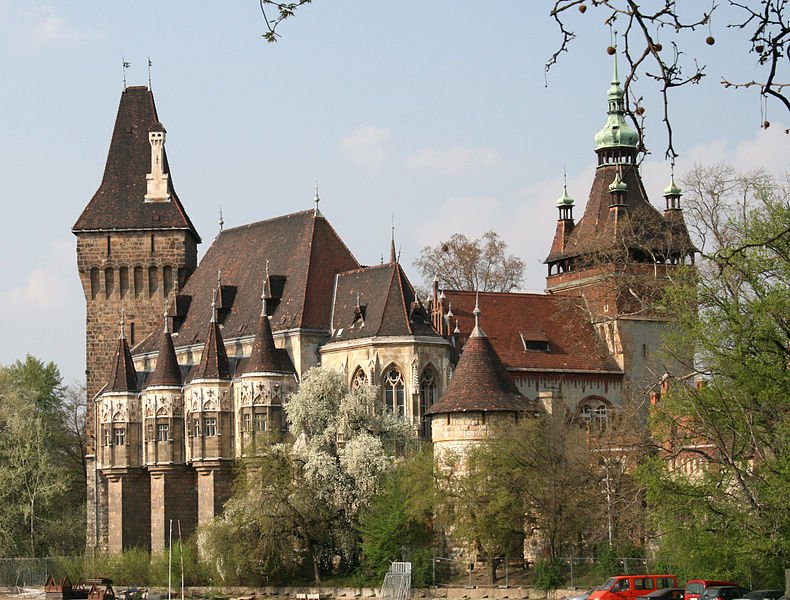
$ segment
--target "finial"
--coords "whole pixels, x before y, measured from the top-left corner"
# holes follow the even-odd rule
[[[452,304],[451,301],[448,305],[448,310],[446,314],[448,321],[452,319],[454,315],[452,311]]]
[[[267,283],[270,279],[269,262],[269,260],[267,257],[265,264],[265,272]]]
[[[317,180],[315,185],[314,202],[314,215],[317,216],[320,214],[319,208],[318,208],[320,200],[318,183]]]
[[[152,81],[151,74],[152,62],[149,56],[148,59],[148,88],[150,92],[152,88]]]
[[[619,84],[618,70],[617,49],[617,31],[613,29],[612,32],[612,46],[614,49],[613,57],[614,61],[613,70],[613,77],[612,84]]]
[[[222,232],[224,228],[224,221],[222,207],[220,204],[219,211],[219,218],[218,222],[219,226],[219,231]]]
[[[475,326],[471,334],[471,337],[485,337],[485,334],[481,328],[479,322],[479,317],[481,313],[479,306],[479,290],[476,292],[475,307],[473,311],[473,314],[475,318]]]
[[[453,332],[455,334],[459,334],[460,332],[459,323],[457,319],[456,318],[455,327],[455,328]]]
[[[356,303],[355,307],[356,309],[360,309],[360,294],[357,290],[356,295]]]
[[[119,322],[120,328],[120,332],[119,339],[124,340],[125,338],[125,309],[122,305],[121,312],[121,317]]]
[[[395,233],[394,214],[391,217],[391,239],[390,258],[390,262],[394,263],[398,262],[398,258],[396,253],[394,233]]]
[[[261,312],[261,317],[268,316],[267,309],[267,294],[268,272],[267,275],[263,280],[261,298],[262,307]]]
[[[216,306],[217,292],[216,288],[214,288],[212,293],[211,312],[211,318],[210,322],[212,323],[216,323]]]
[[[130,62],[127,62],[122,56],[123,81],[123,87],[125,91],[127,87],[126,73],[126,69],[127,69],[131,66]]]
[[[221,280],[221,270],[218,270],[217,273],[217,289],[221,290],[222,285]]]
[[[164,307],[164,313],[163,317],[164,321],[164,333],[170,333],[169,327],[168,310],[167,300],[165,300]]]

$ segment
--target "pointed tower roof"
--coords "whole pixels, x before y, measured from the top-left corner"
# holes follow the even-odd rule
[[[164,320],[164,327],[160,336],[156,367],[154,371],[145,383],[146,388],[154,386],[180,386],[182,382],[181,373],[178,363],[171,334],[168,325],[168,317],[166,313]]]
[[[624,91],[620,86],[617,69],[617,55],[615,51],[614,57],[613,78],[607,93],[608,101],[607,121],[603,127],[595,136],[595,146],[596,150],[615,147],[637,148],[639,141],[639,134],[625,121],[625,114]]]
[[[190,381],[205,379],[230,379],[230,370],[226,350],[220,329],[216,319],[216,303],[214,298],[212,301],[212,317],[205,338],[205,342],[200,362],[196,369],[190,374]]]
[[[440,400],[426,411],[426,415],[464,412],[539,412],[537,405],[522,395],[510,377],[488,338],[479,324],[480,308],[476,301],[475,314],[475,326],[465,345],[449,387]]]
[[[286,352],[279,350],[275,347],[271,325],[266,302],[267,296],[265,281],[262,296],[262,311],[258,323],[258,327],[253,342],[251,355],[239,370],[241,374],[256,373],[271,373],[294,374],[295,370]]]
[[[108,392],[119,392],[134,393],[139,392],[139,387],[137,381],[137,375],[125,336],[121,335],[119,339],[114,363],[108,384],[103,391]]]
[[[151,147],[148,136],[149,132],[164,132],[164,128],[158,118],[152,92],[145,86],[132,86],[125,89],[122,93],[104,173],[101,184],[73,227],[73,233],[88,231],[169,230],[186,230],[200,243],[200,237],[181,204],[173,187],[171,174],[168,179],[169,202],[145,202],[147,187],[146,177],[151,167]],[[165,173],[170,173],[166,152],[163,153],[163,168]]]

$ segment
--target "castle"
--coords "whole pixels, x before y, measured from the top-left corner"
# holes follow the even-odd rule
[[[165,150],[167,132],[157,116],[152,92],[147,87],[128,87],[123,90],[102,182],[72,229],[77,239],[77,264],[87,306],[86,362],[88,405],[88,548],[115,553],[133,545],[159,552],[167,547],[166,523],[177,520],[185,537],[218,514],[231,494],[233,463],[284,429],[283,403],[308,369],[317,365],[342,372],[350,387],[368,382],[380,386],[382,407],[413,423],[417,435],[433,439],[436,449],[460,449],[487,434],[492,422],[529,410],[560,411],[592,428],[604,425],[612,409],[644,394],[660,375],[672,369],[657,352],[664,320],[650,304],[671,269],[693,261],[694,249],[685,227],[680,204],[681,190],[672,182],[664,192],[664,213],[650,205],[638,171],[639,137],[625,120],[624,101],[615,66],[605,125],[595,137],[597,167],[583,217],[574,221],[574,202],[565,191],[557,202],[559,217],[547,264],[546,294],[484,293],[444,290],[435,281],[430,298],[420,300],[392,248],[389,262],[362,267],[318,208],[318,200],[307,210],[220,231],[198,265],[197,246],[201,240],[174,188]]]

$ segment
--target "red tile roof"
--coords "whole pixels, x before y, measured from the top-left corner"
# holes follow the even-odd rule
[[[250,356],[239,365],[237,374],[250,373],[281,373],[294,374],[295,370],[286,351],[275,348],[269,317],[265,315],[261,315],[258,322],[258,329],[255,336]]]
[[[659,255],[670,254],[684,256],[695,251],[684,223],[669,222],[649,201],[636,165],[625,165],[605,164],[597,167],[584,214],[574,226],[563,248],[559,238],[562,229],[557,229],[550,253],[544,262],[549,263],[568,257],[608,250],[616,243],[616,231],[609,219],[610,206],[612,197],[609,188],[619,170],[622,170],[622,180],[628,187],[623,199],[634,238],[639,245]]]
[[[169,202],[144,202],[147,189],[146,176],[151,170],[151,149],[148,137],[149,130],[158,120],[152,92],[145,87],[127,87],[122,94],[102,181],[97,191],[82,213],[73,227],[73,232],[125,230],[161,230],[180,229],[189,231],[198,243],[200,238],[179,200],[174,188],[166,153],[164,157],[164,172],[169,175],[168,188],[171,198]]]
[[[157,363],[154,371],[147,379],[145,383],[145,388],[160,385],[173,385],[180,386],[182,382],[180,368],[176,356],[171,334],[166,328],[160,333],[158,350]]]
[[[480,309],[485,318],[484,329],[497,354],[508,370],[567,371],[623,374],[595,330],[581,297],[537,294],[488,292],[479,294]],[[466,338],[474,327],[473,311],[475,304],[475,292],[445,291],[446,297],[459,324],[462,339]],[[525,349],[525,342],[548,342],[548,351]]]
[[[209,325],[199,365],[189,373],[189,381],[219,379],[230,379],[231,375],[226,351],[221,332],[217,323],[212,321]]]
[[[536,403],[532,402],[521,394],[507,372],[488,338],[477,329],[468,340],[447,390],[440,400],[426,411],[426,415],[465,412],[500,412],[504,411],[537,413],[541,410]]]

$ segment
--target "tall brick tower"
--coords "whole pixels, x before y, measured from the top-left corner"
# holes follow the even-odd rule
[[[86,368],[88,411],[88,548],[105,548],[107,540],[106,515],[106,482],[96,470],[94,460],[97,435],[97,422],[93,400],[110,379],[118,336],[117,323],[123,307],[126,314],[126,337],[132,347],[160,325],[166,299],[181,288],[196,267],[199,236],[179,200],[174,188],[165,150],[166,130],[159,121],[152,92],[147,87],[127,87],[122,93],[102,182],[72,229],[77,238],[77,265],[86,301]]]
[[[663,192],[668,205],[663,214],[650,204],[638,169],[639,135],[625,120],[624,92],[619,83],[615,56],[613,79],[607,93],[608,101],[607,122],[595,136],[597,167],[583,217],[576,223],[573,218],[574,201],[565,190],[557,204],[559,215],[556,232],[549,255],[545,261],[548,266],[547,293],[583,296],[599,333],[626,376],[626,393],[637,398],[666,371],[673,372],[673,365],[658,352],[666,319],[655,310],[655,302],[668,282],[671,271],[681,265],[693,263],[695,249],[687,231],[680,206],[680,189],[673,183]]]

